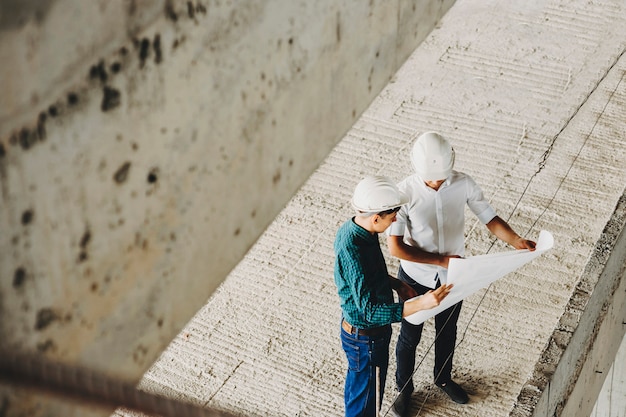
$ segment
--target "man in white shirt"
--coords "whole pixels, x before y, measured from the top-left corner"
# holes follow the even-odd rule
[[[413,147],[411,161],[416,173],[408,177],[398,184],[398,188],[409,196],[409,203],[403,206],[397,214],[397,220],[387,230],[387,241],[390,254],[401,259],[397,279],[407,282],[420,295],[446,283],[449,259],[464,257],[464,212],[466,204],[482,223],[498,238],[516,248],[534,250],[535,242],[522,238],[502,219],[498,217],[478,186],[470,176],[453,170],[455,154],[449,142],[438,133],[428,132],[418,137]],[[452,380],[451,374],[453,357],[456,341],[457,323],[462,302],[460,302],[435,316],[436,337],[435,350],[434,382],[454,401],[462,404],[468,402],[469,398],[464,390]],[[414,325],[403,319],[396,349],[397,368],[396,381],[399,394],[392,408],[397,415],[405,416],[409,408],[411,396],[414,388],[412,378],[414,370],[416,348],[420,340],[423,325]]]

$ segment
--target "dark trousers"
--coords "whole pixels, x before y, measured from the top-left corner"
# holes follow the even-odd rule
[[[462,303],[462,301],[441,312],[435,316],[435,326],[436,330],[435,349],[434,382],[440,384],[451,380],[452,365],[457,333],[457,323]],[[414,325],[402,319],[401,329],[396,348],[396,358],[397,362],[396,379],[397,389],[408,393],[413,392],[414,388],[412,377],[414,371],[416,350],[421,338],[423,324]],[[398,278],[408,284],[420,294],[424,294],[432,289],[414,282],[400,267],[398,273]],[[441,285],[438,279],[436,288]]]

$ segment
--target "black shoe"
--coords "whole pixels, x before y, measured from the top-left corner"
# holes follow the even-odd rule
[[[437,383],[436,385],[442,389],[453,401],[460,404],[464,404],[468,402],[469,398],[467,394],[463,389],[463,388],[453,381],[451,380],[442,384]]]
[[[392,406],[391,410],[394,417],[407,417],[410,409],[411,397],[412,393],[407,391],[401,391],[398,395]]]

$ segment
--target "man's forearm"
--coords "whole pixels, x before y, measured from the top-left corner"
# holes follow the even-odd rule
[[[390,275],[389,274],[390,285],[392,289],[396,291],[400,300],[405,301],[418,295],[416,291],[412,287],[406,283]]]
[[[517,249],[527,249],[534,250],[535,246],[535,242],[520,237],[509,225],[509,224],[498,216],[496,216],[486,225],[489,230],[492,233],[501,240],[507,243]]]
[[[400,259],[420,263],[430,264],[440,266],[447,267],[449,257],[443,255],[427,252],[419,248],[407,245],[402,241],[402,237],[398,236],[389,236],[387,241],[389,249],[391,255]]]
[[[498,216],[496,216],[486,225],[489,230],[492,233],[501,240],[513,246],[514,241],[519,238],[519,235],[502,219]]]

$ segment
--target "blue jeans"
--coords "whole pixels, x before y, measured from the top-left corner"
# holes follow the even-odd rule
[[[462,300],[456,304],[439,313],[435,317],[435,328],[436,332],[435,351],[434,382],[438,384],[445,383],[451,380],[452,365],[457,334],[457,324],[462,304]],[[405,320],[402,320],[400,333],[396,347],[396,358],[397,362],[396,377],[397,388],[407,393],[413,392],[414,388],[412,377],[414,371],[416,350],[421,338],[423,324],[414,325]],[[398,273],[398,279],[407,283],[419,294],[424,294],[432,289],[421,285],[408,276],[400,266]],[[436,287],[441,286],[438,280]]]
[[[346,417],[372,417],[376,415],[376,368],[379,367],[380,395],[379,400],[381,404],[386,380],[389,356],[389,347],[392,330],[390,324],[387,330],[375,337],[350,334],[341,327],[341,341],[348,360],[348,368],[344,390],[345,412]]]

